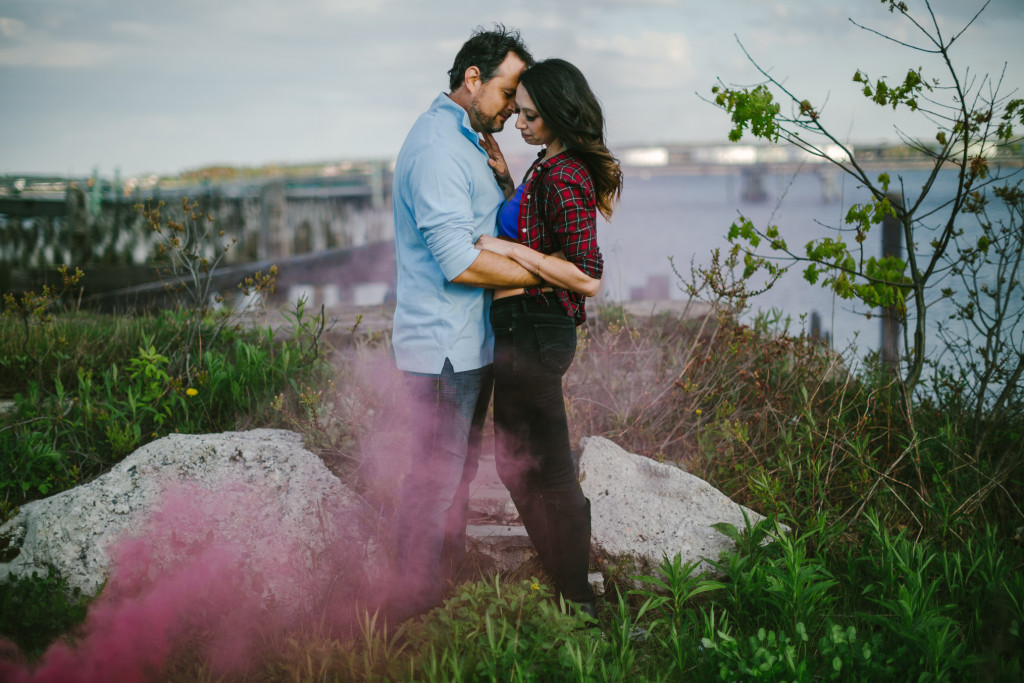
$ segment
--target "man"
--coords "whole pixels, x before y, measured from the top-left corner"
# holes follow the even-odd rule
[[[413,442],[416,448],[401,493],[396,520],[398,576],[390,601],[389,616],[399,619],[431,608],[442,600],[445,581],[464,556],[469,484],[476,474],[484,420],[492,389],[491,365],[493,340],[488,321],[491,288],[536,285],[540,279],[509,259],[473,248],[478,236],[495,234],[496,216],[505,196],[496,181],[480,138],[501,130],[515,110],[514,98],[520,74],[534,61],[517,33],[499,25],[490,31],[479,30],[462,46],[449,73],[451,93],[439,95],[410,131],[396,161],[393,191],[397,281],[393,347],[397,367],[406,373],[409,395],[413,402]]]

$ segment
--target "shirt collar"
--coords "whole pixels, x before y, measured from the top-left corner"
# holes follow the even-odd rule
[[[537,157],[534,163],[537,169],[548,168],[560,162],[565,154],[570,151],[568,149],[564,149],[547,160],[542,160],[546,150],[542,148],[537,154]]]
[[[452,115],[458,124],[461,132],[464,136],[472,141],[482,151],[484,151],[480,143],[480,136],[472,127],[468,113],[463,107],[452,100],[447,94],[442,92],[435,99],[431,106],[431,109],[443,111]]]

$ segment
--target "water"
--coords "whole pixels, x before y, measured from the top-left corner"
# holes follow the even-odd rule
[[[794,175],[768,174],[763,185],[767,195],[765,201],[749,202],[742,199],[743,181],[738,173],[712,176],[678,175],[627,175],[620,205],[611,222],[599,224],[598,237],[605,259],[605,298],[626,301],[653,276],[668,277],[670,298],[687,298],[668,260],[672,256],[679,272],[688,276],[691,260],[698,265],[709,265],[712,249],[729,250],[726,235],[731,224],[743,213],[762,229],[769,224],[777,225],[792,250],[802,254],[803,246],[813,238],[828,235],[829,227],[841,226],[850,205],[867,201],[870,195],[848,175],[830,176],[831,198],[823,191],[827,185],[817,173],[805,171]],[[844,349],[855,341],[859,354],[878,347],[881,335],[881,322],[877,315],[867,320],[865,306],[839,298],[819,285],[812,286],[802,278],[802,264],[792,269],[767,292],[750,300],[754,310],[776,309],[792,318],[791,332],[809,328],[809,313],[816,311],[821,317],[823,330],[830,332],[835,348]],[[925,207],[935,208],[952,198],[956,185],[956,172],[941,171]],[[929,172],[921,170],[900,171],[908,197],[916,197]],[[866,257],[881,255],[881,229],[875,228],[863,245]],[[944,307],[929,310],[932,325],[953,311],[946,302]],[[977,222],[970,216],[960,222],[967,232],[977,231]],[[918,234],[919,245],[928,245],[932,235]],[[898,189],[898,176],[893,172],[891,190]],[[808,316],[801,326],[800,315]],[[749,283],[756,288],[759,281]]]

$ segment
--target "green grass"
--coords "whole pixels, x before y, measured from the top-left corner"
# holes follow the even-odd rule
[[[736,541],[736,552],[714,559],[717,577],[694,575],[694,567],[669,557],[651,577],[615,578],[613,589],[600,601],[598,623],[565,612],[540,581],[505,580],[489,575],[453,587],[446,605],[397,629],[365,614],[358,629],[340,636],[310,629],[269,644],[240,680],[534,680],[538,681],[787,680],[1021,680],[1024,608],[1021,496],[1021,414],[1013,414],[976,453],[968,418],[949,408],[946,396],[926,396],[907,406],[892,387],[867,371],[851,375],[839,356],[764,316],[746,325],[725,314],[702,323],[664,316],[639,321],[606,309],[587,333],[566,382],[574,435],[607,435],[628,450],[682,465],[770,519],[743,529],[719,528]],[[204,322],[203,350],[185,370],[173,347],[180,331],[172,317],[66,316],[32,329],[27,350],[20,325],[0,326],[0,371],[17,393],[17,411],[0,426],[2,496],[5,515],[27,500],[68,488],[99,474],[137,446],[170,431],[212,432],[251,426],[287,426],[303,433],[307,444],[359,490],[359,452],[374,417],[389,404],[355,372],[357,354],[386,354],[387,336],[331,332],[299,310],[287,335]],[[67,595],[57,575],[4,584],[0,612],[0,632],[35,654],[84,615],[84,601]],[[186,647],[169,664],[167,680],[214,680],[205,663]]]
[[[311,351],[311,339],[322,333],[301,306],[294,312],[289,330],[249,329],[225,324],[224,315],[209,314],[198,324],[198,342],[190,348],[182,346],[181,320],[171,313],[134,318],[73,314],[30,330],[27,348],[19,324],[0,318],[0,375],[14,400],[14,410],[4,415],[0,437],[0,519],[5,519],[23,503],[82,484],[101,474],[143,444],[171,433],[210,433],[249,427],[294,425],[309,411],[308,396],[331,381],[334,371],[322,354]]]

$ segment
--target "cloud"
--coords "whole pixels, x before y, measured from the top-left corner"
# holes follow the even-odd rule
[[[26,30],[26,25],[22,22],[16,19],[5,17],[0,17],[0,34],[7,38],[13,38],[22,35]]]
[[[541,13],[535,13],[524,16],[512,26],[520,26],[524,27],[523,32],[524,38],[529,42],[528,32],[539,30],[554,32],[571,30],[572,24],[571,18],[565,16],[564,13],[546,11]]]
[[[718,77],[729,83],[758,83],[763,77],[749,64],[732,36],[738,36],[756,61],[814,103],[830,98],[829,115],[847,115],[867,124],[863,111],[869,107],[849,79],[858,67],[878,77],[922,65],[933,71],[926,55],[907,50],[856,27],[848,19],[898,37],[916,37],[880,3],[836,3],[829,0],[719,0],[710,4],[671,0],[535,0],[484,6],[472,0],[297,0],[284,6],[279,0],[179,0],[174,3],[62,0],[0,2],[0,66],[7,91],[18,94],[1,102],[7,127],[19,135],[0,133],[0,164],[19,169],[68,167],[69,160],[142,159],[123,168],[169,169],[203,164],[206,157],[239,158],[384,155],[394,153],[412,122],[447,84],[446,70],[474,27],[500,22],[519,29],[536,58],[562,57],[578,65],[607,109],[610,135],[622,140],[703,139],[718,135],[716,112],[694,96],[706,92]],[[955,46],[956,63],[994,74],[1008,61],[1007,82],[1020,82],[1024,51],[1019,35],[1024,26],[1019,0],[995,0]],[[960,29],[984,0],[931,0],[944,29]],[[54,112],[63,112],[74,125],[111,131],[104,139],[56,138]],[[193,144],[184,136],[153,136],[146,122],[163,118],[177,122],[176,129],[210,131]],[[871,135],[892,137],[890,126]]]
[[[639,8],[648,7],[660,8],[663,7],[681,7],[682,3],[678,0],[572,0],[576,5],[591,10],[597,7],[605,9],[615,9],[634,10]],[[576,10],[574,6],[572,14],[575,14]]]
[[[393,3],[388,0],[316,0],[315,4],[320,10],[326,14],[332,14],[347,15],[351,13],[380,14],[388,10]]]
[[[636,36],[616,35],[608,37],[580,36],[577,41],[579,48],[600,54],[603,66],[612,76],[613,81],[620,85],[648,88],[659,90],[677,88],[693,75],[695,70],[691,59],[692,49],[687,38],[683,34],[669,33],[643,32]]]
[[[135,21],[114,21],[109,24],[109,29],[112,34],[131,38],[148,39],[155,37],[159,34],[158,30],[151,23]]]
[[[75,69],[86,69],[107,64],[115,55],[117,48],[84,21],[77,23],[70,21],[64,12],[58,9],[20,18],[0,17],[0,34],[4,39],[0,44],[0,67]]]
[[[68,41],[64,42],[34,42],[10,48],[0,49],[0,66],[15,67],[69,68],[80,69],[95,67],[109,62],[116,51],[109,46],[94,42],[78,41]]]

